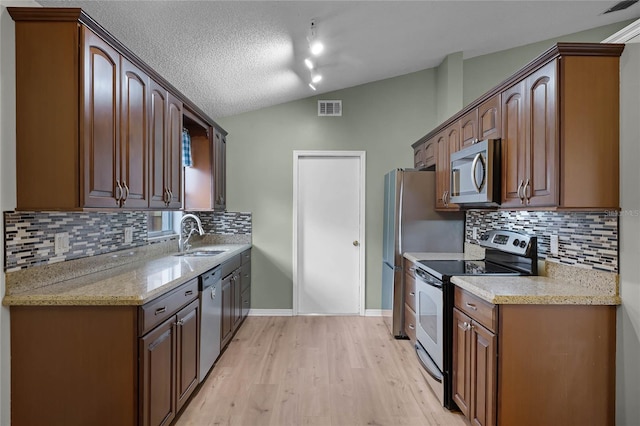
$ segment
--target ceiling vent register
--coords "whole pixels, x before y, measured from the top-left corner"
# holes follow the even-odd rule
[[[318,116],[342,116],[342,100],[318,100]]]

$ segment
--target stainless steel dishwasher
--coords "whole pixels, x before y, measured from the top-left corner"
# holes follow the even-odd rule
[[[221,341],[220,337],[221,325],[222,303],[221,279],[222,271],[221,267],[216,267],[200,276],[199,284],[200,310],[200,360],[198,377],[200,382],[202,382],[216,360],[220,353],[220,345]]]

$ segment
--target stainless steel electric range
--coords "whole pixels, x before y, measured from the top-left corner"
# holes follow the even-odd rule
[[[537,237],[516,232],[503,230],[492,230],[482,235],[479,244],[485,248],[485,258],[481,260],[421,260],[416,265],[416,311],[417,319],[415,348],[422,365],[428,373],[428,381],[443,405],[448,408],[456,408],[452,398],[452,348],[454,292],[450,280],[451,276],[466,276],[489,275],[501,276],[510,275],[537,275]]]

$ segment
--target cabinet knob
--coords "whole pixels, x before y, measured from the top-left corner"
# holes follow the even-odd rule
[[[357,247],[358,246],[360,245],[358,240],[354,240],[352,244]]]

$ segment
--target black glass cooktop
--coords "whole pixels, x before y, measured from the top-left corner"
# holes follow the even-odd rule
[[[423,260],[418,262],[430,273],[441,279],[442,276],[479,275],[522,275],[517,271],[494,263],[481,260]]]

